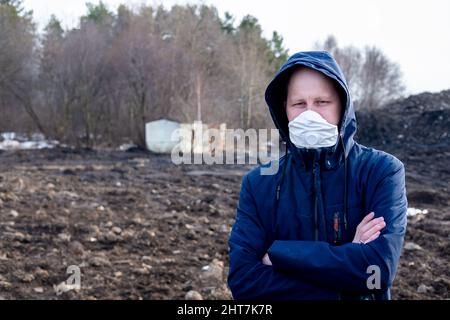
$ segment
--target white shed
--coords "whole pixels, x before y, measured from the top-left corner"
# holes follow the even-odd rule
[[[178,139],[171,140],[173,132],[180,128],[180,123],[165,119],[161,119],[159,120],[146,123],[146,128],[145,132],[146,138],[146,145],[149,150],[156,153],[171,153],[172,149],[179,143]]]

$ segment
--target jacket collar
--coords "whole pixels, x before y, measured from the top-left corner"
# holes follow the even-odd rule
[[[300,148],[296,147],[292,144],[289,144],[288,148],[292,156],[293,162],[297,165],[301,166],[304,170],[311,171],[315,162],[320,166],[320,170],[334,170],[340,166],[343,161],[343,150],[340,138],[335,146],[314,149]]]

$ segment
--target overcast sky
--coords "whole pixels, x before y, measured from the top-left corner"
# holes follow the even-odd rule
[[[407,87],[407,93],[418,93],[424,91],[434,92],[450,88],[450,0],[444,0],[324,0],[278,0],[274,1],[250,0],[205,0],[201,1],[189,0],[140,1],[112,0],[103,0],[114,12],[121,2],[133,7],[141,3],[156,5],[161,3],[169,9],[173,4],[196,3],[212,4],[217,7],[222,17],[227,10],[235,16],[237,21],[248,13],[255,16],[262,26],[266,37],[270,37],[274,29],[284,37],[290,55],[298,51],[311,50],[315,41],[323,41],[328,34],[334,34],[340,46],[351,44],[361,47],[368,45],[375,45],[383,50],[390,59],[400,64]],[[34,17],[40,29],[45,25],[51,14],[55,14],[67,28],[77,26],[78,17],[85,13],[85,2],[98,3],[98,0],[24,0],[25,8],[34,10]]]

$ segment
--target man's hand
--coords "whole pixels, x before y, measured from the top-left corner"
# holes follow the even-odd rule
[[[383,217],[373,219],[374,215],[374,212],[370,212],[367,216],[365,216],[361,222],[357,227],[355,236],[352,242],[355,243],[363,243],[365,244],[374,240],[377,239],[380,234],[380,230],[384,228],[386,224]]]
[[[383,217],[373,219],[374,215],[374,212],[370,212],[367,216],[365,216],[361,222],[357,227],[355,236],[352,242],[355,243],[363,243],[365,244],[374,240],[377,239],[380,234],[381,229],[383,229],[386,225]],[[269,266],[272,266],[272,263],[267,253],[266,253],[262,259],[262,263]]]
[[[269,257],[267,253],[266,253],[263,258],[262,261],[263,264],[270,266],[272,266],[272,264]]]

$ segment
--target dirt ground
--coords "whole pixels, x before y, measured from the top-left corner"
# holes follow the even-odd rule
[[[172,164],[168,156],[152,155],[142,152],[102,151],[76,151],[58,148],[52,150],[0,152],[0,299],[181,299],[188,298],[229,299],[231,295],[226,287],[228,236],[234,220],[242,175],[252,166],[177,166]],[[392,291],[394,299],[450,299],[450,219],[448,182],[450,177],[449,160],[450,152],[435,154],[403,154],[397,156],[406,164],[409,207],[429,210],[427,214],[410,217],[406,239],[408,244],[403,253],[398,274]],[[81,289],[68,291],[58,295],[56,286],[67,279],[66,268],[71,265],[79,266],[81,271]]]

